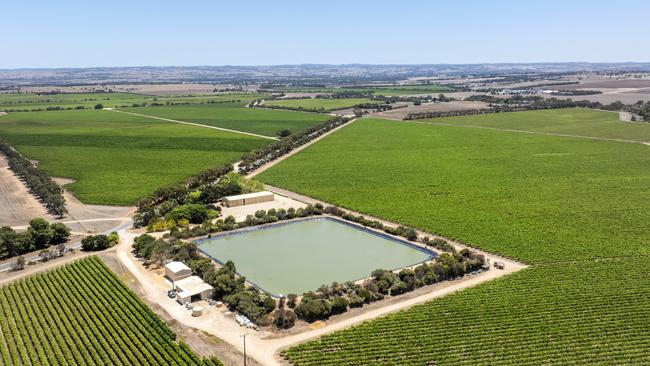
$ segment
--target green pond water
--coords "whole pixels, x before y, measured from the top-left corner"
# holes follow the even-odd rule
[[[329,284],[335,281],[342,282],[368,277],[375,268],[395,269],[412,265],[429,259],[431,254],[394,240],[373,234],[333,219],[322,218],[277,225],[246,232],[206,239],[198,243],[200,250],[217,260],[224,262],[231,260],[236,264],[237,271],[251,282],[274,295],[294,293],[299,294],[316,289],[323,284]]]

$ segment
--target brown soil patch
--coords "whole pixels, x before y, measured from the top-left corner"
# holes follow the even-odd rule
[[[578,84],[558,85],[554,85],[549,88],[558,89],[570,90],[581,89],[607,89],[630,88],[650,88],[650,79],[623,79],[621,80],[608,80],[598,81],[592,80],[582,83]]]
[[[25,225],[32,219],[36,217],[42,217],[51,221],[54,220],[54,216],[49,215],[44,207],[28,190],[24,183],[9,169],[6,157],[0,153],[0,226],[14,226]]]
[[[446,103],[428,103],[417,106],[413,106],[391,110],[372,114],[370,115],[390,119],[401,120],[406,117],[409,113],[424,112],[445,112],[459,110],[477,109],[488,108],[487,104],[483,102],[473,101],[454,101]]]

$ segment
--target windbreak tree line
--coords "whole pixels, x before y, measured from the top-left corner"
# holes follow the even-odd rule
[[[65,206],[65,200],[63,196],[63,189],[58,185],[43,171],[39,169],[30,161],[20,154],[13,148],[5,142],[0,139],[0,152],[7,156],[9,168],[24,181],[32,193],[36,195],[45,205],[48,211],[53,214],[60,217],[67,213],[67,209]]]
[[[413,228],[402,226],[393,227],[384,225],[380,222],[349,214],[337,207],[317,204],[301,208],[259,210],[238,223],[232,215],[214,222],[208,220],[201,224],[180,230],[174,227],[159,240],[145,233],[136,238],[133,245],[135,254],[150,264],[161,266],[168,261],[181,261],[186,263],[195,273],[215,288],[215,298],[224,301],[234,310],[245,315],[258,325],[273,325],[281,329],[291,328],[297,318],[312,321],[327,318],[390,296],[397,296],[424,286],[461,277],[467,274],[487,269],[484,256],[467,249],[457,251],[453,245],[441,238],[420,237]],[[257,288],[245,286],[245,278],[236,274],[234,263],[230,261],[217,270],[210,259],[201,255],[195,243],[185,242],[180,240],[223,232],[281,221],[322,215],[324,212],[391,235],[403,237],[410,241],[417,242],[444,252],[432,262],[422,264],[412,269],[404,269],[398,272],[381,269],[374,270],[370,278],[360,284],[352,282],[324,285],[315,291],[305,292],[300,300],[298,294],[289,294],[286,299],[281,299],[276,309],[274,298]]]
[[[292,150],[307,143],[312,140],[350,121],[350,118],[340,117],[336,117],[327,121],[286,137],[281,140],[266,146],[260,150],[245,154],[242,158],[242,161],[239,166],[239,172],[243,174],[249,173],[265,164],[278,158],[288,153]]]
[[[619,101],[608,104],[603,104],[599,102],[592,102],[584,100],[580,101],[575,101],[570,99],[545,98],[537,96],[526,96],[518,95],[508,98],[501,98],[489,95],[473,95],[464,99],[467,101],[479,101],[489,103],[488,108],[447,111],[414,112],[407,115],[403,120],[409,120],[435,118],[457,116],[523,111],[548,109],[569,108],[575,108],[577,107],[595,109],[603,109],[612,111],[629,110],[638,105],[627,106]],[[650,104],[645,108],[650,108]]]

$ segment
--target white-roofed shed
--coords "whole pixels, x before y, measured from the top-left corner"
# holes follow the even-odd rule
[[[182,262],[176,261],[165,264],[165,276],[173,282],[175,282],[191,276],[192,272],[190,268]]]
[[[175,282],[174,283],[177,293],[177,301],[182,304],[183,304],[197,300],[207,299],[211,297],[213,293],[213,287],[206,283],[200,278],[197,276],[191,276]]]

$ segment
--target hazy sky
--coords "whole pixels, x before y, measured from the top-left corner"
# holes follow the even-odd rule
[[[56,0],[46,1],[0,0],[0,68],[168,65],[258,65],[316,63],[366,63],[383,64],[579,61],[650,61],[650,0],[589,1],[465,0],[445,1],[439,0],[367,1],[363,0],[289,1],[205,1],[129,0],[96,1]]]

